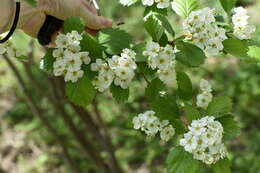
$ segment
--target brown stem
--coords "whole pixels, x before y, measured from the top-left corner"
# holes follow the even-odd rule
[[[32,110],[33,114],[38,117],[47,129],[54,137],[59,144],[61,145],[63,153],[65,158],[69,164],[72,170],[77,173],[81,173],[81,171],[79,169],[74,163],[68,152],[67,148],[61,137],[60,137],[56,131],[42,113],[41,109],[36,103],[31,95],[30,91],[27,90],[26,85],[23,79],[18,70],[11,60],[8,57],[4,56],[4,58],[9,66],[12,70],[16,77],[20,86],[23,91],[23,92],[31,110]]]
[[[104,139],[105,137],[104,143],[105,141],[105,147],[108,152],[109,156],[110,165],[112,165],[112,169],[117,173],[121,173],[123,172],[120,167],[118,163],[115,155],[115,151],[114,147],[111,142],[112,141],[110,136],[109,134],[109,130],[106,124],[103,120],[101,116],[101,114],[98,108],[98,103],[96,99],[94,99],[93,104],[94,111],[96,115],[98,121],[103,133]]]

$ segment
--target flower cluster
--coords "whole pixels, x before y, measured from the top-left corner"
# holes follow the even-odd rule
[[[137,67],[135,60],[136,53],[132,50],[127,48],[122,51],[121,56],[117,56],[117,55],[114,56],[106,62],[104,60],[98,59],[97,58],[96,62],[91,64],[91,70],[93,71],[97,71],[98,75],[93,82],[93,85],[101,92],[102,92],[108,88],[110,88],[109,87],[113,81],[116,86],[119,86],[124,89],[128,88],[130,83],[134,77],[135,75],[135,71]]]
[[[164,8],[168,8],[170,5],[170,0],[142,0],[143,5],[147,6],[151,6],[155,4],[156,3],[157,8],[163,9]]]
[[[153,111],[147,111],[143,113],[142,113],[137,116],[136,115],[133,119],[134,129],[138,130],[139,128],[142,132],[143,131],[150,137],[154,137],[159,131],[160,133],[161,140],[162,140],[167,142],[171,137],[175,135],[175,129],[170,125],[168,120],[165,120],[161,121],[155,116],[155,112]]]
[[[197,94],[197,103],[196,101],[197,106],[205,109],[207,108],[209,104],[212,100],[213,97],[211,91],[212,93],[212,87],[210,83],[206,80],[202,79],[200,83],[200,88],[201,92],[198,96]]]
[[[183,28],[187,39],[192,39],[195,45],[196,45],[210,54],[215,55],[220,54],[218,53],[224,49],[222,42],[226,39],[227,39],[225,29],[218,27],[216,23],[215,25],[216,20],[214,16],[214,9],[206,8],[191,12],[187,19],[186,18],[183,24]]]
[[[247,11],[246,9],[242,7],[237,7],[239,8],[234,8],[234,10],[235,14],[232,16],[232,20],[234,27],[234,34],[238,39],[242,40],[246,39],[250,39],[253,32],[255,32],[256,29],[255,26],[251,25],[250,26],[248,22],[249,16],[247,15]]]
[[[185,133],[184,136],[185,137],[180,140],[180,145],[183,146],[186,151],[193,154],[194,159],[200,160],[205,163],[210,165],[216,163],[217,161],[226,157],[227,153],[226,147],[222,141],[223,133],[223,128],[220,122],[216,121],[213,116],[208,116],[198,120],[193,120],[191,124],[188,128],[189,132]]]
[[[67,33],[66,35],[62,34],[59,34],[57,38],[56,43],[57,49],[53,50],[53,55],[56,59],[53,65],[53,71],[55,76],[60,76],[64,75],[64,79],[66,83],[70,81],[74,83],[78,81],[79,79],[83,77],[84,73],[82,66],[84,64],[89,64],[91,60],[89,56],[89,52],[80,52],[81,49],[80,44],[80,40],[82,40],[82,36],[76,31],[72,31],[71,33]]]
[[[21,53],[16,49],[11,41],[7,41],[6,43],[2,44],[0,44],[0,56],[3,55],[7,55],[9,57],[17,57],[21,56]],[[1,40],[1,36],[0,38]]]
[[[162,81],[167,85],[171,85],[174,83],[175,71],[175,50],[171,47],[173,46],[168,45],[165,47],[161,47],[158,43],[154,42],[148,42],[146,46],[146,49],[143,53],[143,55],[148,56],[148,64],[153,70],[156,69],[157,69],[157,73],[160,80]]]

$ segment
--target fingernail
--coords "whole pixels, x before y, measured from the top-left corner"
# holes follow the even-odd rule
[[[102,20],[102,24],[105,26],[109,27],[112,26],[112,20],[110,19],[103,18]]]

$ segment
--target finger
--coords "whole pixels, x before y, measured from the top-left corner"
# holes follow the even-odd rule
[[[88,28],[96,30],[104,28],[112,27],[113,21],[111,19],[105,18],[101,16],[96,15],[91,12],[88,10],[85,9],[87,8],[82,8],[80,13],[82,18],[84,19],[86,23]]]

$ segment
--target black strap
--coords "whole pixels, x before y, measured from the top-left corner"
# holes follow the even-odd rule
[[[38,37],[37,37],[40,44],[44,46],[45,45],[49,44],[51,42],[51,38],[53,34],[61,29],[63,25],[63,21],[52,16],[48,15],[47,14],[46,19],[38,34]]]
[[[1,40],[0,39],[0,44],[4,43],[10,39],[10,38],[13,34],[17,26],[19,20],[20,12],[21,5],[20,2],[16,2],[16,9],[14,21],[12,26],[9,32],[5,38]]]

